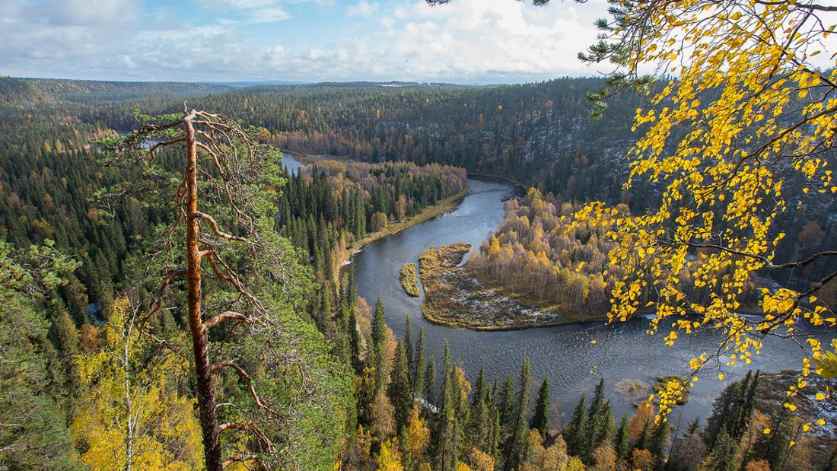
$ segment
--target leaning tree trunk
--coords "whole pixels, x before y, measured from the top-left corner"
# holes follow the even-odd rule
[[[203,324],[201,310],[201,260],[202,256],[199,246],[199,228],[197,170],[197,146],[191,114],[184,119],[187,157],[185,178],[187,187],[186,212],[187,283],[189,324],[193,345],[198,395],[199,414],[202,430],[206,470],[211,471],[221,471],[222,467],[219,431],[216,413],[216,403],[213,388],[212,373],[209,360],[207,334]]]

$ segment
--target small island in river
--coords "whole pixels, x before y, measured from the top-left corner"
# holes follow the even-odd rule
[[[429,249],[422,253],[419,259],[419,271],[425,292],[425,298],[422,308],[423,315],[429,322],[455,327],[462,327],[477,330],[510,330],[555,325],[572,322],[554,310],[527,306],[504,294],[499,289],[483,286],[462,262],[471,248],[471,244],[459,243]]]
[[[407,295],[414,297],[419,297],[419,290],[417,284],[417,267],[415,263],[407,263],[402,266],[400,272],[400,284]]]

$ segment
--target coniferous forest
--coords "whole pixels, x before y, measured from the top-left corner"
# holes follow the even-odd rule
[[[834,459],[826,446],[803,436],[801,421],[771,407],[759,407],[756,397],[758,374],[729,386],[703,421],[673,430],[668,422],[657,423],[653,407],[644,403],[631,416],[615,417],[600,385],[561,420],[550,400],[550,384],[531,376],[529,364],[521,364],[519,377],[489,382],[482,373],[470,380],[451,354],[432,359],[423,348],[424,331],[408,331],[398,340],[383,319],[384,307],[358,297],[351,274],[340,267],[364,239],[466,190],[466,169],[424,162],[437,160],[463,165],[475,172],[504,174],[567,197],[566,203],[532,188],[524,199],[507,202],[507,222],[469,264],[494,282],[547,295],[565,308],[604,313],[608,308],[607,226],[571,225],[565,219],[578,209],[573,201],[597,193],[580,182],[534,181],[504,168],[520,156],[474,163],[454,157],[456,149],[421,150],[420,126],[405,134],[371,123],[408,115],[431,121],[434,115],[415,101],[426,96],[443,108],[458,100],[510,103],[507,114],[526,104],[533,129],[554,127],[549,111],[518,98],[555,93],[580,98],[589,81],[561,80],[553,83],[478,91],[459,88],[378,92],[367,87],[336,90],[331,87],[242,92],[197,99],[232,114],[240,102],[266,96],[261,105],[300,107],[326,99],[346,100],[345,121],[359,125],[361,108],[347,105],[358,100],[379,106],[365,122],[382,137],[361,136],[354,142],[333,131],[314,133],[310,124],[271,110],[274,122],[245,113],[242,122],[255,121],[254,138],[264,145],[333,155],[332,160],[317,158],[294,175],[281,172],[267,199],[277,243],[285,252],[280,263],[294,274],[273,303],[288,343],[302,349],[283,371],[295,362],[311,373],[274,385],[262,400],[293,409],[269,441],[285,445],[269,467],[297,466],[319,470],[340,461],[344,469],[773,469],[827,468]],[[101,164],[112,151],[102,141],[118,137],[140,122],[134,105],[165,111],[168,105],[156,98],[79,90],[85,83],[49,84],[23,82],[43,99],[4,103],[2,216],[4,288],[8,300],[4,317],[4,358],[14,359],[3,371],[5,409],[21,423],[3,431],[3,464],[13,469],[109,469],[126,459],[121,448],[129,438],[120,423],[135,421],[138,452],[133,462],[150,467],[201,468],[203,447],[187,360],[182,313],[171,309],[144,326],[148,335],[127,328],[154,290],[145,261],[162,228],[177,219],[165,202],[174,189],[118,194],[125,183],[148,177],[141,168]],[[798,235],[808,251],[829,238],[814,218]],[[119,382],[127,379],[133,388],[131,402],[144,404],[139,415],[118,397]],[[178,172],[177,152],[165,149],[158,173]],[[530,152],[529,163],[549,170],[564,164]],[[257,448],[267,457],[270,446],[232,440],[228,450]],[[220,387],[239,396],[248,386],[231,376]],[[570,163],[595,174],[597,154]],[[233,346],[237,335],[233,329],[221,341]],[[433,123],[454,133],[472,129]],[[472,149],[468,140],[444,139]],[[18,332],[27,332],[27,344],[18,343]],[[499,105],[485,120],[499,119]],[[262,356],[251,342],[253,362]],[[386,140],[409,146],[413,155]],[[86,98],[70,98],[64,87]]]
[[[0,470],[717,471],[837,471],[837,270],[837,191],[832,170],[837,163],[837,72],[833,42],[835,7],[819,0],[645,2],[610,0],[595,43],[577,56],[580,63],[613,69],[599,77],[564,77],[518,84],[466,85],[437,82],[227,82],[109,81],[0,77]],[[198,2],[193,8],[239,9],[240,14],[185,33],[184,59],[159,68],[160,76],[197,63],[209,74],[211,49],[248,53],[198,41],[245,26],[258,38],[276,21],[296,21],[309,3],[342,9],[331,2]],[[108,7],[73,18],[75,3],[15,2],[0,7],[0,23],[22,35],[19,24],[63,32],[4,43],[0,57],[37,39],[52,47],[83,37],[84,24],[129,29],[130,21],[105,26]],[[390,32],[418,33],[458,0],[426,0],[381,22]],[[44,64],[65,62],[34,48],[9,60],[10,69],[38,76]],[[517,35],[542,10],[556,7],[550,0],[514,1]],[[161,58],[150,53],[110,58],[136,76]],[[367,24],[384,4],[355,1],[342,20]],[[440,53],[450,32],[431,28],[433,42],[420,52]],[[289,54],[280,46],[259,56],[266,67]],[[435,308],[451,316],[429,316],[421,303],[436,291]],[[513,70],[529,68],[533,59],[519,50]],[[463,19],[470,22],[484,5],[468,1]],[[476,51],[447,51],[465,67]],[[150,22],[179,13],[175,9],[145,15]],[[295,68],[329,55],[312,50]],[[239,60],[225,56],[216,64],[220,71]],[[403,68],[426,58],[412,51]],[[664,351],[642,343],[647,333]],[[340,69],[341,48],[328,68]],[[505,23],[489,14],[500,35]]]

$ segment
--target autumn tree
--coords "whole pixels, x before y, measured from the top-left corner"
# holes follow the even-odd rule
[[[581,57],[594,62],[610,61],[618,68],[612,84],[639,86],[652,94],[649,106],[636,112],[634,127],[641,134],[630,154],[633,160],[627,188],[645,179],[664,189],[657,207],[644,214],[617,218],[610,235],[617,243],[609,254],[610,263],[626,270],[612,290],[610,320],[627,320],[641,307],[654,307],[653,331],[664,327],[666,318],[674,321],[666,339],[670,342],[703,329],[715,330],[723,336],[718,349],[694,357],[689,365],[694,374],[712,359],[727,355],[722,364],[749,363],[752,355],[762,350],[764,336],[797,337],[799,324],[832,330],[837,323],[832,311],[816,298],[818,293],[837,273],[834,269],[835,246],[796,258],[780,250],[785,233],[778,221],[800,209],[799,201],[810,201],[837,192],[831,177],[834,158],[837,74],[833,61],[833,42],[829,42],[837,8],[824,1],[662,1],[612,1],[611,19],[599,21],[604,38]],[[746,287],[756,277],[815,267],[817,276],[805,284],[760,292],[758,301],[765,317],[753,320],[741,315]],[[810,360],[822,359],[823,347],[814,337],[801,338],[809,351],[800,375],[816,374]],[[593,221],[613,215],[613,209],[597,203],[580,212],[580,220]],[[662,390],[658,395],[661,413],[665,415],[682,395],[682,391]],[[677,78],[652,84],[639,71],[654,70]],[[707,294],[698,298],[680,284],[678,273],[691,271],[691,288]],[[698,321],[686,320],[688,315],[699,315]]]
[[[837,8],[831,2],[779,0],[732,1],[610,0],[610,18],[599,20],[600,40],[579,56],[581,60],[596,63],[610,62],[614,67],[608,88],[597,94],[595,104],[600,112],[606,108],[606,99],[625,87],[649,94],[649,104],[636,110],[633,129],[641,134],[629,153],[632,160],[626,189],[648,182],[662,189],[659,201],[649,212],[622,217],[604,203],[591,203],[576,216],[585,223],[613,219],[608,236],[616,242],[608,262],[625,270],[611,290],[611,321],[625,321],[642,309],[654,310],[651,331],[667,328],[666,343],[707,328],[721,334],[720,348],[694,356],[688,366],[695,375],[713,358],[726,365],[749,364],[753,355],[762,351],[764,336],[801,337],[810,354],[802,361],[801,376],[824,373],[826,368],[811,368],[811,361],[829,361],[819,340],[800,334],[799,323],[831,331],[837,324],[833,311],[817,298],[823,288],[837,276],[834,266],[837,250],[833,244],[797,258],[780,250],[786,234],[779,223],[783,216],[794,215],[807,203],[837,193],[833,179],[837,78],[833,35]],[[759,291],[758,303],[765,317],[754,320],[741,315],[748,284],[757,276],[813,268],[816,276],[801,285]],[[663,416],[683,397],[683,389],[666,389],[656,394]],[[681,284],[680,273],[692,272],[688,287]],[[426,0],[431,4],[443,4],[449,0]],[[697,314],[697,322],[686,318]],[[533,0],[542,5],[550,0]]]
[[[416,467],[423,458],[430,441],[430,429],[425,422],[420,413],[420,407],[418,403],[414,403],[411,409],[407,425],[407,443],[408,463],[412,463]]]
[[[396,444],[393,441],[389,440],[382,444],[377,460],[377,469],[383,471],[404,471],[401,454],[398,449]]]
[[[195,400],[181,393],[188,380],[189,363],[186,358],[171,350],[165,350],[157,356],[152,353],[156,346],[152,340],[141,332],[137,325],[138,307],[126,298],[119,298],[114,302],[109,319],[103,330],[103,345],[99,351],[79,356],[76,360],[81,389],[78,405],[71,427],[74,439],[83,451],[80,459],[93,470],[118,469],[128,470],[151,469],[202,469],[204,464],[200,425],[194,413]]]

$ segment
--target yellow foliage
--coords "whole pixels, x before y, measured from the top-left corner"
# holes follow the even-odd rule
[[[189,363],[165,348],[148,363],[145,354],[148,346],[134,325],[125,298],[115,301],[109,324],[104,327],[102,348],[97,353],[81,354],[76,359],[79,381],[82,390],[71,426],[71,433],[76,444],[82,451],[81,460],[93,470],[123,469],[128,461],[129,447],[131,451],[131,463],[134,469],[183,470],[203,469],[203,459],[200,427],[196,416],[194,400],[180,394],[178,381],[187,376]]]
[[[680,338],[708,328],[722,334],[722,343],[716,357],[725,356],[729,365],[751,363],[753,355],[761,353],[764,332],[793,335],[801,321],[818,328],[833,329],[837,321],[826,305],[807,293],[787,289],[761,290],[759,304],[765,315],[763,322],[750,322],[741,314],[756,273],[783,267],[776,260],[776,250],[784,235],[777,223],[781,214],[796,210],[784,193],[788,181],[801,182],[803,194],[835,192],[831,171],[822,151],[835,145],[837,111],[837,70],[826,37],[831,31],[820,26],[818,13],[792,2],[717,2],[709,0],[689,0],[673,2],[641,2],[625,11],[626,17],[609,33],[611,41],[629,46],[619,65],[631,76],[643,64],[653,64],[678,76],[655,93],[648,108],[636,110],[633,128],[641,134],[631,152],[632,162],[627,188],[642,178],[664,187],[659,207],[642,215],[621,215],[601,203],[591,203],[575,214],[576,224],[612,225],[607,237],[615,243],[608,255],[610,264],[621,268],[618,278],[612,281],[610,321],[626,321],[642,308],[655,311],[650,331],[656,332],[666,318],[675,321],[665,343],[672,345]],[[835,375],[837,360],[821,351],[820,344],[808,341],[809,353],[802,365],[801,383],[812,372],[811,360],[818,361],[815,374]],[[705,354],[690,360],[689,366],[695,375],[708,361]],[[826,68],[819,67],[813,58],[821,52],[832,60]],[[660,414],[670,413],[669,398],[660,396]],[[699,316],[696,322],[686,316]]]
[[[410,455],[414,460],[422,456],[428,444],[430,436],[430,430],[420,416],[418,404],[414,404],[408,419],[407,434],[407,445]]]
[[[566,471],[585,471],[586,467],[579,457],[571,457],[568,462],[564,469]]]
[[[377,469],[380,471],[403,471],[403,465],[401,459],[401,455],[396,446],[391,439],[381,443],[381,447],[377,461]]]

